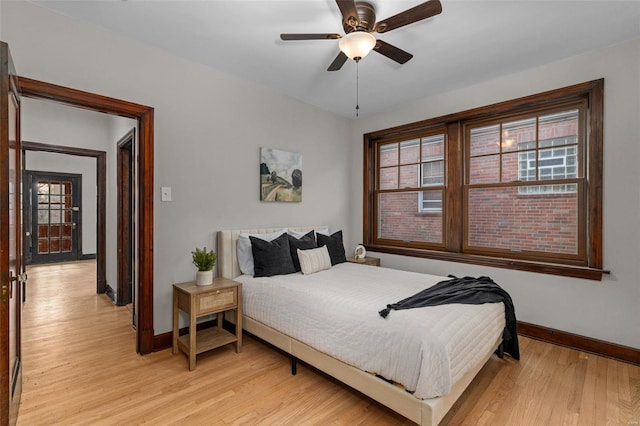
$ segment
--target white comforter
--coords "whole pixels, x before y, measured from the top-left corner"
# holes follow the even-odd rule
[[[296,274],[259,278],[244,275],[235,279],[243,283],[243,308],[244,314],[338,359],[365,371],[377,374],[401,384],[418,398],[425,399],[447,394],[453,384],[488,353],[501,335],[505,324],[503,303],[476,305],[455,304],[396,311],[392,311],[386,319],[380,318],[378,311],[393,303],[412,295],[447,278],[436,276],[348,263],[343,263],[321,272],[309,275]]]

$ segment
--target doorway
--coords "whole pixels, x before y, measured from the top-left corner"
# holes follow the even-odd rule
[[[154,347],[153,312],[153,139],[153,126],[154,110],[150,107],[47,83],[19,76],[19,83],[23,97],[60,102],[64,104],[134,119],[138,120],[139,138],[139,148],[135,159],[139,175],[135,194],[138,208],[135,215],[138,265],[137,271],[136,306],[137,325],[136,330],[136,351],[142,354],[151,353]],[[104,241],[97,246],[98,267],[100,267],[100,259],[104,259],[106,248]],[[103,207],[106,200],[99,199],[98,203]],[[98,211],[102,210],[99,206]]]
[[[86,257],[82,252],[80,259],[86,259],[95,257],[97,259],[96,292],[103,293],[107,292],[106,269],[106,214],[104,210],[106,207],[106,190],[107,184],[106,167],[106,152],[102,151],[82,148],[54,145],[28,141],[22,141],[23,156],[29,159],[31,154],[36,152],[66,156],[81,157],[91,159],[95,159],[96,190],[95,199],[96,203],[95,207],[96,213],[95,221],[96,225],[96,239],[95,256]],[[24,212],[28,211],[29,207],[27,201],[29,197],[25,195]],[[29,223],[30,215],[25,215],[26,229],[29,229]],[[27,186],[22,190],[27,195],[29,187]],[[29,256],[29,251],[25,248],[25,255]],[[32,237],[25,235],[25,241]]]
[[[134,289],[133,285],[136,261],[135,256],[135,218],[134,214],[135,210],[135,169],[134,165],[135,151],[135,129],[133,129],[118,141],[117,162],[118,214],[117,236],[118,258],[118,268],[117,297],[116,304],[121,306],[131,303],[134,298]],[[135,316],[135,306],[133,306],[133,325],[136,325]]]

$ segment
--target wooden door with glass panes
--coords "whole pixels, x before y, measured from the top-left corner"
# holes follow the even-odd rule
[[[55,173],[27,171],[28,178],[31,182],[31,228],[30,243],[31,263],[57,262],[74,260],[78,260],[78,240],[80,233],[80,195],[81,175],[77,174]]]

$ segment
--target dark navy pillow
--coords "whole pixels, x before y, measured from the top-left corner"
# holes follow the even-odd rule
[[[290,251],[288,235],[284,232],[281,236],[271,241],[266,241],[257,237],[249,236],[251,243],[254,262],[254,277],[264,277],[288,274],[296,272],[293,263]]]
[[[300,272],[301,268],[299,259],[297,249],[304,250],[315,248],[317,247],[314,231],[313,230],[308,233],[304,235],[299,239],[291,235],[288,235],[290,250],[290,252],[294,267],[296,272]]]
[[[330,256],[332,266],[337,264],[346,262],[346,257],[343,242],[342,230],[336,232],[329,236],[319,233],[317,235],[317,244],[319,248],[326,245]]]

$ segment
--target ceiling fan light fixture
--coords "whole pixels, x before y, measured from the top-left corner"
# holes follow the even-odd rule
[[[339,44],[340,49],[348,58],[352,59],[359,60],[367,56],[370,51],[375,47],[376,43],[375,37],[369,33],[364,31],[355,31],[345,35],[345,36],[340,39]]]

